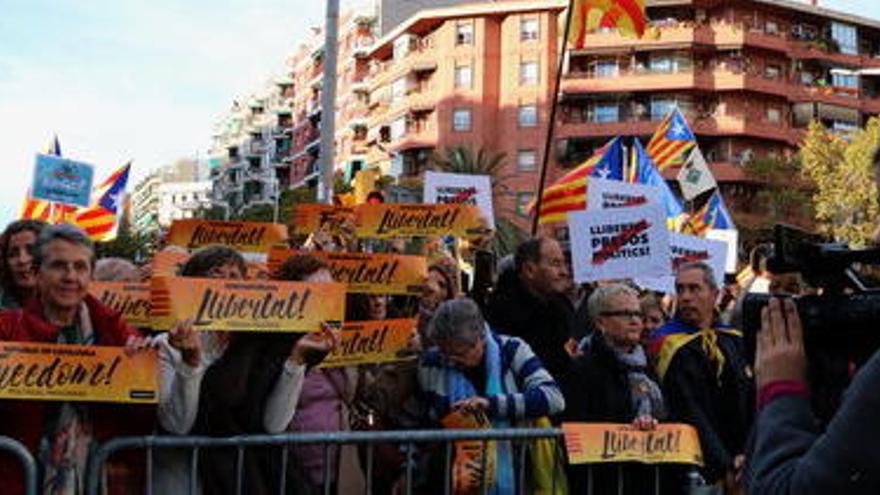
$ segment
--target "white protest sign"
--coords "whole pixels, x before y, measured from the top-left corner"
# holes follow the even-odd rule
[[[670,256],[672,273],[674,274],[680,266],[692,262],[704,262],[712,268],[717,286],[721,287],[724,283],[725,264],[727,260],[727,246],[724,242],[700,237],[675,233],[670,233]],[[674,292],[674,275],[656,278],[640,277],[634,281],[639,285],[646,288],[663,292]]]
[[[424,179],[424,202],[435,204],[459,203],[476,205],[487,219],[490,228],[494,229],[494,218],[491,183],[489,175],[480,175],[460,174],[426,171]]]
[[[642,206],[646,204],[661,204],[661,191],[659,187],[643,184],[638,184],[612,180],[600,179],[591,177],[589,181],[587,199],[587,210],[605,210],[625,207]]]
[[[606,279],[632,278],[636,276],[649,277],[662,277],[670,274],[669,251],[669,233],[666,227],[665,210],[658,204],[610,210],[570,212],[568,216],[575,281],[581,283]]]
[[[709,229],[706,234],[706,239],[713,239],[724,242],[727,247],[727,252],[725,266],[725,271],[728,273],[737,273],[738,249],[738,230],[728,229]]]

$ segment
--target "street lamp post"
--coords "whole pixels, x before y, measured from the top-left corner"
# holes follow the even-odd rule
[[[335,113],[338,34],[339,0],[327,0],[325,30],[323,81],[321,88],[321,107],[320,168],[318,195],[318,200],[328,204],[332,203],[334,156]]]

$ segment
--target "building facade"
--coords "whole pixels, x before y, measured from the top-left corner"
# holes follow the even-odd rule
[[[196,218],[199,211],[210,209],[212,205],[213,182],[208,181],[171,182],[159,184],[157,188],[158,208],[157,221],[160,228],[168,228],[174,220]]]

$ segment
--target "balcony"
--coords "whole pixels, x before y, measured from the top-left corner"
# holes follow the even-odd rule
[[[570,72],[564,75],[561,86],[563,94],[604,93],[632,92],[643,91],[668,91],[707,88],[711,86],[711,80],[704,71],[685,70],[676,72],[667,72],[644,70],[633,70],[629,71],[618,71],[614,76],[598,77],[593,73],[587,72]]]
[[[745,46],[757,47],[783,53],[787,53],[791,50],[790,42],[783,32],[771,33],[763,31],[751,29],[742,24],[736,24],[724,22],[716,22],[711,25],[713,43],[719,48],[735,48]]]
[[[387,84],[401,76],[411,73],[429,72],[436,70],[438,66],[437,53],[432,49],[433,45],[424,41],[417,44],[400,60],[390,60],[379,63],[372,72],[371,77],[371,89],[375,89]]]
[[[859,108],[864,104],[864,100],[859,100],[858,90],[851,88],[828,86],[820,86],[796,85],[792,84],[790,95],[792,101],[797,103],[808,102],[815,102],[850,108]]]
[[[707,117],[687,118],[692,124],[692,129],[697,135],[718,136],[745,136],[782,141],[795,146],[801,135],[784,122],[771,122],[760,119],[734,115],[719,115]],[[557,137],[561,139],[574,138],[604,138],[618,135],[635,136],[645,136],[652,135],[660,124],[660,120],[632,117],[623,117],[619,120],[602,122],[569,120],[561,122],[557,127]]]
[[[396,139],[391,139],[391,142],[385,147],[390,151],[400,151],[417,148],[433,147],[437,145],[438,137],[436,119],[428,119],[408,124],[404,135]]]
[[[754,74],[738,71],[733,71],[723,68],[719,68],[712,71],[712,88],[717,91],[729,91],[742,90],[773,94],[785,98],[791,95],[792,86],[788,81],[783,78],[769,78]]]
[[[712,44],[712,33],[708,25],[698,25],[688,22],[682,22],[660,26],[654,26],[648,29],[645,36],[640,39],[622,36],[617,30],[588,33],[583,43],[584,48],[573,51],[572,55],[587,54],[618,53],[633,50],[647,50],[681,48],[690,46],[694,44]]]

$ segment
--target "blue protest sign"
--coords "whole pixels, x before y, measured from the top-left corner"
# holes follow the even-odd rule
[[[92,165],[55,156],[38,154],[36,158],[31,195],[32,198],[45,200],[63,204],[89,207],[94,170]]]

